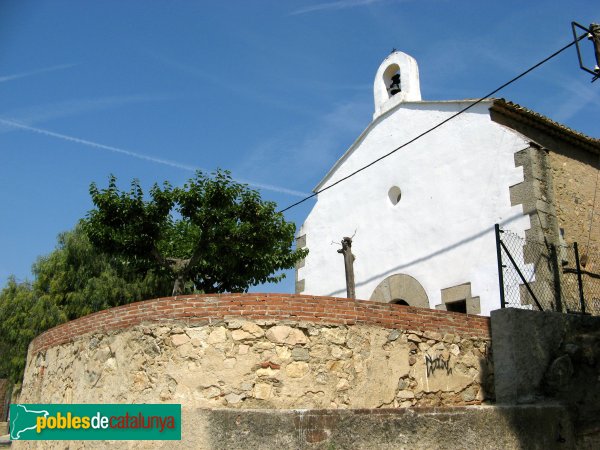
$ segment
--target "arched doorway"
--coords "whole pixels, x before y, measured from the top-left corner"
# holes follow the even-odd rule
[[[395,274],[386,278],[376,287],[369,300],[375,301],[405,305],[417,307],[429,308],[430,307],[427,295],[421,284],[414,278],[409,275],[403,274]]]
[[[389,303],[401,305],[408,306],[410,306],[408,302],[406,300],[402,299],[394,299],[389,302]]]

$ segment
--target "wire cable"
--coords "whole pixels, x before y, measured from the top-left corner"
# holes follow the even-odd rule
[[[440,122],[432,127],[380,157],[329,185],[294,203],[279,211],[281,213],[301,204],[308,200],[348,179],[372,166],[377,163],[428,134],[467,111],[511,84],[526,75],[572,46],[587,36],[587,33],[579,37],[544,59],[502,85],[460,110],[456,113]]]

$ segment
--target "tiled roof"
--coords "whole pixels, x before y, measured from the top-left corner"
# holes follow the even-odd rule
[[[570,128],[562,124],[552,120],[545,116],[520,105],[503,99],[495,99],[493,104],[492,109],[501,114],[507,115],[517,120],[520,120],[537,128],[543,129],[554,134],[559,134],[563,137],[577,142],[592,151],[600,154],[600,139],[591,137]]]

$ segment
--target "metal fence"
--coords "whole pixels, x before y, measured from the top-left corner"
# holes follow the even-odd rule
[[[510,307],[526,309],[600,315],[600,256],[596,254],[580,257],[577,243],[557,246],[549,243],[533,241],[522,237],[508,230],[501,229],[496,225],[496,238],[501,300],[502,307]]]

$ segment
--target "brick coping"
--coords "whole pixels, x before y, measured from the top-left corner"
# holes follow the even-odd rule
[[[339,325],[368,325],[394,329],[428,331],[456,334],[490,340],[490,319],[487,317],[370,301],[343,298],[290,294],[249,294],[205,294],[160,298],[137,302],[101,311],[70,321],[48,330],[36,337],[31,343],[29,349],[30,356],[55,346],[71,342],[77,337],[91,333],[108,333],[146,323],[175,322],[198,326],[221,320],[238,318],[250,320],[304,322]]]

